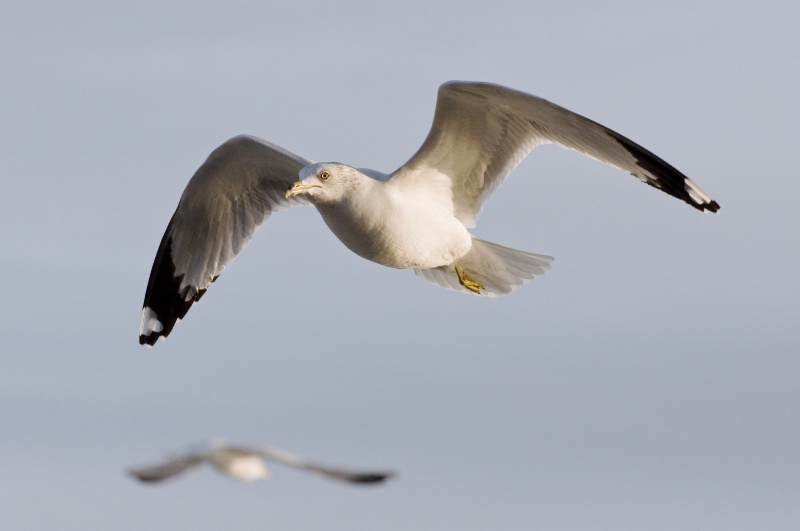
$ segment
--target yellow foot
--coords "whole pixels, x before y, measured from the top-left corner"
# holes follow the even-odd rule
[[[456,273],[459,279],[460,284],[469,290],[479,295],[485,286],[471,278],[466,274],[460,264],[456,263],[455,268]]]

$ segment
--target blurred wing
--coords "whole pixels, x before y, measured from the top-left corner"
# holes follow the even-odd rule
[[[683,174],[649,151],[621,135],[591,120],[537,97],[496,85],[481,83],[450,82],[440,86],[432,128],[422,146],[412,158],[392,175],[391,179],[400,185],[423,186],[446,179],[450,181],[454,215],[468,227],[473,227],[484,202],[511,171],[538,145],[552,143],[574,150],[628,172],[642,181],[686,202],[699,210],[717,211],[720,206]]]
[[[264,223],[272,212],[294,205],[308,204],[303,198],[285,198],[285,191],[297,180],[299,171],[311,162],[277,146],[251,136],[236,136],[213,151],[188,183],[163,237],[155,258],[144,299],[139,340],[140,344],[154,345],[159,338],[168,336],[177,321],[183,318],[193,303],[199,300],[209,286],[244,248],[260,225]]]
[[[381,483],[394,476],[393,472],[384,471],[372,472],[360,471],[360,472],[338,469],[311,464],[307,464],[303,468],[314,473],[328,477],[352,483],[364,484]]]
[[[301,469],[324,476],[335,479],[348,482],[365,484],[370,483],[380,483],[394,476],[393,472],[375,471],[356,471],[346,470],[324,466],[308,462],[298,457],[281,450],[263,448],[251,451],[256,452],[264,458],[281,464]]]
[[[188,456],[172,458],[160,464],[145,467],[133,468],[129,469],[128,473],[143,482],[158,482],[183,473],[198,466],[205,460],[203,456],[193,455]]]

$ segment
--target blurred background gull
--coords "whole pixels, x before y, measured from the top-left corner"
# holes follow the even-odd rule
[[[195,469],[205,463],[209,463],[218,471],[232,478],[243,481],[252,481],[269,477],[266,461],[270,461],[325,477],[355,484],[369,484],[380,483],[393,476],[392,472],[357,471],[331,467],[310,462],[277,448],[258,448],[233,445],[220,441],[215,441],[206,448],[198,449],[178,455],[172,455],[157,463],[129,468],[127,473],[141,481],[147,483],[154,483],[180,476]]]

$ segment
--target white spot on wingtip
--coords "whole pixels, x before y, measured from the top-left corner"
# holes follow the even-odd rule
[[[711,203],[711,198],[707,195],[690,180],[686,178],[684,187],[686,191],[692,199],[699,205],[705,205]]]
[[[163,329],[163,325],[160,320],[159,321],[157,315],[150,307],[144,307],[142,311],[142,315],[140,327],[140,335],[149,335],[153,333],[160,333]]]

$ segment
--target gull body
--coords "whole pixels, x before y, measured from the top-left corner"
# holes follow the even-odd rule
[[[610,164],[702,211],[716,212],[720,206],[687,177],[647,149],[604,126],[543,99],[519,91],[486,83],[450,82],[440,86],[432,128],[419,150],[402,166],[391,174],[332,162],[315,163],[268,142],[251,136],[234,137],[212,152],[187,185],[158,248],[143,303],[139,342],[150,346],[167,335],[243,248],[271,213],[291,206],[313,204],[336,237],[355,254],[384,266],[414,270],[418,276],[441,287],[484,296],[504,296],[550,269],[553,257],[516,250],[479,239],[470,233],[486,200],[528,153],[539,145],[553,143]]]
[[[382,482],[392,477],[393,472],[375,471],[353,471],[312,463],[282,450],[271,448],[257,448],[238,446],[217,442],[209,451],[193,452],[168,458],[156,464],[131,468],[128,473],[142,482],[158,482],[178,476],[195,469],[204,463],[209,463],[218,471],[234,479],[242,481],[251,481],[268,478],[269,474],[265,461],[269,461],[306,471],[317,475],[351,483],[365,484]]]
[[[471,236],[464,224],[454,217],[452,210],[444,207],[450,190],[443,185],[439,191],[442,197],[435,193],[422,194],[408,193],[399,182],[372,170],[367,170],[371,176],[359,169],[340,163],[320,163],[307,166],[300,171],[301,181],[286,192],[288,197],[304,194],[317,209],[328,227],[346,247],[359,256],[382,265],[394,268],[426,269],[449,265],[462,257],[472,248]]]

